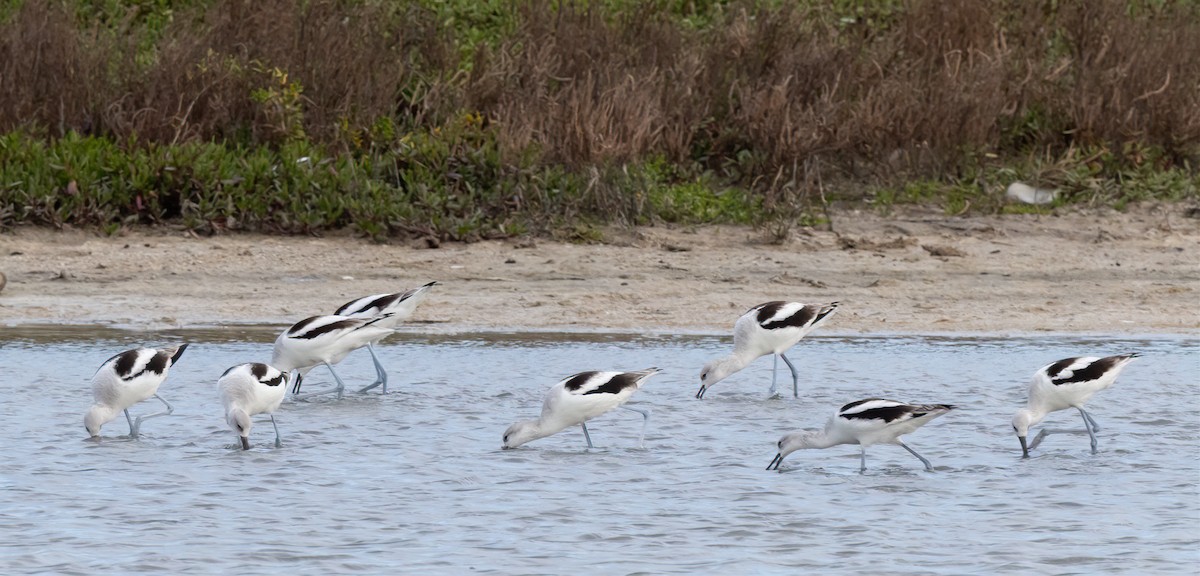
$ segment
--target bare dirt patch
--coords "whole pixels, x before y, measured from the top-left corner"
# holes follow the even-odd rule
[[[441,283],[417,313],[418,330],[542,329],[632,331],[727,331],[740,312],[762,301],[781,299],[815,302],[839,300],[844,304],[826,333],[1007,333],[1052,332],[1115,334],[1200,332],[1200,220],[1189,215],[1187,206],[1153,205],[1124,211],[1084,210],[1056,216],[951,217],[915,210],[887,217],[852,211],[834,213],[832,230],[801,230],[782,244],[766,243],[764,233],[739,227],[613,229],[604,245],[521,240],[423,246],[381,245],[350,237],[302,238],[243,234],[201,238],[177,230],[145,230],[107,238],[92,232],[23,228],[0,236],[0,269],[9,281],[0,297],[0,322],[13,330],[32,323],[115,324],[149,328],[259,323],[287,324],[311,315],[330,313],[345,301],[367,294],[397,291],[433,280]]]

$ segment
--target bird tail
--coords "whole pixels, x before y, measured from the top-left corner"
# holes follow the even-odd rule
[[[957,406],[949,404],[929,404],[925,405],[918,405],[916,410],[913,414],[914,419],[926,416],[930,416],[934,417],[939,416],[957,408]]]
[[[840,303],[839,301],[835,301],[819,306],[817,315],[813,322],[814,327],[822,322],[830,316],[832,316],[836,311]]]
[[[188,343],[184,343],[179,346],[173,350],[169,350],[171,357],[171,365],[174,365],[182,355],[185,350],[188,346]]]
[[[631,373],[638,375],[638,386],[640,387],[643,382],[649,377],[662,371],[660,368],[655,367],[651,367],[643,370],[637,371]]]
[[[369,326],[385,319],[392,317],[395,314],[391,313],[386,313],[374,317],[360,326],[360,329],[364,327]]]

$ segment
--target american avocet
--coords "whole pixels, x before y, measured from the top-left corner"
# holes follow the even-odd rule
[[[702,398],[709,387],[740,370],[759,357],[769,354],[775,354],[770,395],[774,397],[777,393],[776,379],[778,359],[782,358],[790,370],[793,378],[794,396],[798,398],[798,371],[783,353],[835,313],[839,304],[835,302],[819,305],[807,305],[795,302],[772,301],[755,306],[745,313],[736,321],[734,329],[734,352],[730,355],[707,363],[700,372],[701,386],[696,395],[698,399]]]
[[[642,440],[649,415],[648,411],[622,406],[647,378],[659,372],[659,368],[650,368],[645,370],[632,372],[598,371],[581,372],[562,380],[550,389],[545,396],[541,414],[538,419],[515,423],[506,430],[503,437],[503,449],[515,448],[530,441],[549,436],[577,424],[581,425],[589,448],[593,447],[585,422],[618,407],[641,413],[643,417]]]
[[[248,438],[252,425],[251,417],[261,413],[269,413],[276,434],[275,447],[281,447],[281,440],[273,413],[280,405],[286,393],[286,374],[271,366],[260,363],[245,363],[228,368],[218,381],[218,385],[227,423],[238,434],[243,450],[249,450],[250,446]]]
[[[188,345],[183,344],[173,348],[160,349],[142,348],[125,351],[112,357],[102,364],[91,380],[95,403],[90,408],[84,418],[85,427],[91,437],[98,438],[103,425],[115,418],[118,413],[123,411],[130,426],[130,437],[138,438],[141,423],[147,419],[173,413],[173,407],[156,392],[166,378],[170,368],[180,357]],[[131,418],[128,407],[154,396],[166,406],[166,411]]]
[[[334,314],[356,318],[367,317],[367,318],[390,314],[388,318],[375,324],[382,327],[394,328],[400,323],[410,318],[417,307],[425,298],[429,289],[438,283],[430,282],[419,287],[403,292],[367,296],[348,302],[340,307]],[[382,386],[382,393],[387,394],[387,374],[380,362],[373,346],[378,340],[366,343],[378,374],[376,381],[360,390],[360,394],[378,386]]]
[[[1100,358],[1094,357],[1067,358],[1045,366],[1035,372],[1030,383],[1027,407],[1020,410],[1014,415],[1012,426],[1020,441],[1024,457],[1028,458],[1030,450],[1034,449],[1050,431],[1043,429],[1030,445],[1026,440],[1029,428],[1041,422],[1048,413],[1072,407],[1076,408],[1083,417],[1085,428],[1090,437],[1092,453],[1097,453],[1098,441],[1094,433],[1100,429],[1094,419],[1083,407],[1093,394],[1110,386],[1124,367],[1138,357],[1137,353]]]
[[[865,450],[867,446],[880,443],[898,444],[922,461],[927,471],[934,471],[930,462],[900,440],[900,436],[910,433],[935,418],[955,408],[946,404],[914,405],[885,399],[871,398],[846,404],[829,420],[823,430],[806,430],[786,434],[778,443],[778,453],[768,466],[767,470],[777,469],[787,455],[799,449],[820,449],[842,444],[860,444],[860,472],[866,471]]]
[[[294,373],[293,398],[301,398],[334,392],[341,399],[345,385],[332,367],[352,351],[388,334],[393,333],[393,329],[380,327],[375,324],[387,319],[387,315],[370,318],[351,318],[335,315],[311,317],[296,323],[280,334],[275,343],[271,365],[280,370]],[[318,364],[324,364],[335,378],[336,386],[316,392],[299,395],[303,376]]]

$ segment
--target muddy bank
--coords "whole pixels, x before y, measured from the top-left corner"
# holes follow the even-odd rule
[[[825,329],[831,333],[1000,333],[1061,332],[1107,334],[1200,333],[1200,222],[1184,206],[1141,206],[1124,213],[1087,209],[1057,216],[950,217],[920,210],[885,217],[863,212],[835,212],[831,230],[798,230],[783,244],[768,243],[764,232],[738,227],[613,229],[604,245],[518,240],[445,245],[432,249],[414,244],[382,245],[351,237],[301,238],[241,234],[206,238],[175,230],[141,230],[110,238],[91,232],[22,228],[0,236],[0,269],[8,278],[0,296],[0,323],[11,329],[37,323],[116,324],[150,328],[253,323],[286,324],[310,315],[330,313],[343,302],[367,294],[396,291],[433,280],[441,282],[416,315],[414,330],[543,329],[645,331],[726,331],[743,310],[765,300],[842,301],[844,306]]]

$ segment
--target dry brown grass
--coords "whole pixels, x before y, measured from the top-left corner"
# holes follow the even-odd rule
[[[734,3],[709,27],[689,29],[665,12],[644,8],[615,15],[569,2],[520,1],[517,30],[463,66],[453,36],[433,15],[406,3],[264,0],[223,2],[205,13],[181,12],[146,57],[144,34],[131,19],[115,31],[76,21],[59,3],[31,0],[0,31],[0,131],[31,126],[51,136],[72,130],[159,143],[221,139],[268,146],[299,136],[349,151],[348,133],[386,118],[402,130],[430,130],[470,110],[484,114],[511,159],[534,151],[538,162],[580,169],[609,167],[660,156],[686,167],[707,170],[768,195],[811,194],[829,177],[872,178],[953,173],[979,152],[1013,155],[1100,145],[1120,154],[1153,146],[1170,162],[1195,161],[1200,147],[1200,21],[1195,4],[1171,3],[1157,10],[1129,0],[1102,0],[1048,4],[1004,0],[914,1],[872,25],[840,22],[824,7],[765,9],[750,2]],[[288,96],[289,82],[303,90]]]

